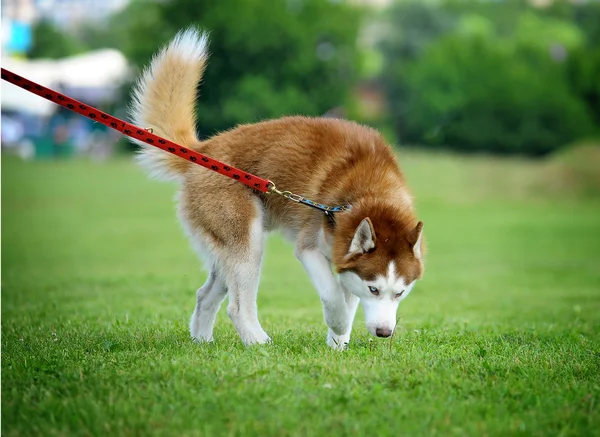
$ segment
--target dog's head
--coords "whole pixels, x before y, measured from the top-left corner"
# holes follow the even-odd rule
[[[342,286],[359,298],[365,313],[366,325],[371,334],[382,337],[389,337],[395,328],[397,318],[396,314],[399,303],[409,295],[417,279],[421,277],[423,270],[423,221],[416,222],[412,215],[392,207],[353,210],[340,216],[334,233],[333,246],[333,259]]]

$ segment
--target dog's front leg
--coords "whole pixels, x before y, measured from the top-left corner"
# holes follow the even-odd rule
[[[344,349],[349,342],[352,328],[352,324],[358,302],[358,298],[345,290],[336,279],[331,270],[330,264],[324,255],[316,249],[297,251],[296,255],[302,264],[319,294],[322,302],[325,320],[329,330],[327,342],[334,349]]]
[[[352,325],[357,309],[359,301],[358,297],[348,291],[342,286],[338,284],[339,288],[343,292],[349,324],[347,331],[341,335],[336,334],[331,328],[328,330],[327,343],[331,348],[342,350],[346,348],[350,341],[350,336],[352,329]]]

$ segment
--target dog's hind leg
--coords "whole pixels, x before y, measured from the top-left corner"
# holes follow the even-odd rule
[[[205,284],[196,292],[197,300],[195,309],[190,322],[190,332],[192,337],[199,341],[213,341],[213,330],[217,313],[221,305],[227,294],[227,290],[223,281],[214,267],[213,267]]]
[[[262,260],[265,233],[262,224],[262,212],[251,222],[248,237],[248,245],[236,247],[237,251],[226,258],[220,258],[229,297],[227,312],[240,336],[242,341],[245,345],[262,344],[271,340],[259,323],[257,307],[257,297]]]
[[[207,282],[197,293],[198,301],[190,325],[192,337],[208,340],[212,338],[212,327],[220,304],[227,293],[229,297],[228,313],[244,344],[266,343],[270,339],[259,323],[256,304],[265,235],[263,224],[264,210],[256,195],[240,184],[227,181],[223,182],[222,176],[202,171],[189,173],[189,179],[180,194],[178,212],[185,231],[192,240],[192,244],[200,256],[206,260],[212,271]]]

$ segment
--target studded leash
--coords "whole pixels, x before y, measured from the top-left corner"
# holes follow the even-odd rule
[[[349,209],[348,205],[330,207],[313,201],[294,193],[279,190],[272,181],[264,179],[190,149],[177,144],[153,133],[151,128],[142,128],[122,120],[56,91],[38,84],[5,68],[1,68],[1,78],[6,81],[90,119],[120,132],[124,135],[134,138],[147,144],[158,148],[235,180],[263,193],[273,193],[295,202],[321,210],[331,218],[335,212],[340,212]]]

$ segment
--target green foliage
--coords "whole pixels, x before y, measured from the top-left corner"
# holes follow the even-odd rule
[[[597,25],[600,21],[600,2],[588,2],[587,4],[575,10],[574,19],[585,35],[585,44],[570,54],[567,66],[567,76],[571,89],[578,98],[585,102],[588,112],[595,122],[596,126],[600,126],[600,26]]]
[[[572,91],[585,105],[589,115],[594,121],[596,125],[600,127],[600,47],[596,46],[585,50],[581,49],[573,52],[569,58],[567,65],[567,79]]]
[[[35,37],[35,48],[30,55],[56,57],[71,54],[73,47],[86,47],[90,49],[114,47],[122,51],[138,69],[148,64],[152,55],[181,29],[193,25],[210,32],[210,59],[200,91],[201,96],[198,102],[198,127],[201,135],[208,136],[237,124],[294,114],[321,115],[333,108],[345,104],[358,72],[358,55],[356,44],[362,10],[354,5],[326,0],[279,0],[275,1],[251,0],[180,0],[160,1],[134,0],[126,8],[102,25],[92,25],[73,30],[75,35],[64,34],[43,21]]]
[[[585,48],[587,35],[579,29],[574,18],[565,14],[574,11],[574,6],[568,5],[549,11],[532,8],[524,2],[443,2],[438,4],[408,1],[397,4],[391,11],[389,22],[396,25],[397,33],[383,41],[381,46],[388,62],[381,80],[390,99],[390,107],[398,135],[402,141],[438,147],[447,146],[460,150],[540,155],[553,151],[576,139],[593,134],[600,116],[597,72],[600,67],[600,60],[592,49]]]
[[[121,49],[139,67],[147,64],[152,54],[181,28],[193,25],[210,31],[210,58],[198,104],[198,126],[202,135],[208,135],[236,124],[291,114],[320,115],[346,101],[350,83],[356,75],[357,59],[355,44],[358,30],[360,9],[345,4],[320,0],[297,1],[227,0],[219,1],[174,0],[167,2],[134,2],[113,20],[110,31],[122,36]]]
[[[291,114],[320,115],[334,108],[344,107],[345,112],[389,133],[388,137],[407,143],[469,151],[538,155],[552,152],[578,139],[599,134],[600,124],[600,38],[600,2],[553,1],[549,7],[534,8],[528,0],[508,0],[500,2],[469,0],[420,1],[398,0],[381,14],[369,14],[351,2],[320,0],[222,0],[218,2],[206,0],[134,0],[107,23],[76,28],[77,37],[58,30],[46,21],[37,25],[31,57],[62,57],[88,48],[117,47],[139,68],[147,64],[152,54],[182,28],[192,25],[211,31],[211,55],[197,105],[199,133],[205,137],[238,124]],[[351,95],[360,76],[367,94],[382,88],[386,101],[382,106],[374,99],[371,107],[360,99],[364,94]],[[378,47],[356,44],[360,29],[362,41],[379,39]],[[126,104],[127,89],[121,107]]]
[[[320,301],[288,244],[276,237],[269,240],[259,296],[260,319],[275,344],[244,349],[223,307],[218,316],[214,344],[200,345],[190,341],[186,327],[195,302],[195,292],[206,277],[175,219],[172,203],[174,186],[151,181],[131,162],[24,162],[2,159],[3,200],[2,252],[2,436],[336,436],[341,435],[414,436],[597,435],[600,424],[598,352],[600,348],[600,280],[597,258],[600,248],[599,202],[517,198],[510,191],[514,181],[530,177],[538,166],[527,161],[460,158],[444,155],[404,153],[400,157],[415,193],[429,243],[425,276],[400,308],[401,325],[392,342],[368,336],[360,309],[350,350],[341,354],[327,349]]]
[[[27,54],[28,58],[44,58],[57,59],[77,54],[85,51],[87,47],[72,36],[56,27],[52,22],[45,20],[41,20],[33,27],[32,46]]]
[[[422,131],[428,133],[424,140],[431,144],[450,144],[456,149],[473,151],[482,150],[497,152],[543,154],[556,149],[575,138],[590,132],[590,123],[582,102],[572,97],[561,73],[551,61],[543,58],[534,58],[535,52],[502,50],[485,39],[446,37],[433,44],[418,62],[406,67],[405,79],[409,90],[422,90],[422,93],[410,92],[407,102],[410,107],[406,123],[406,133],[408,138],[419,142]],[[539,75],[543,71],[543,80]]]

